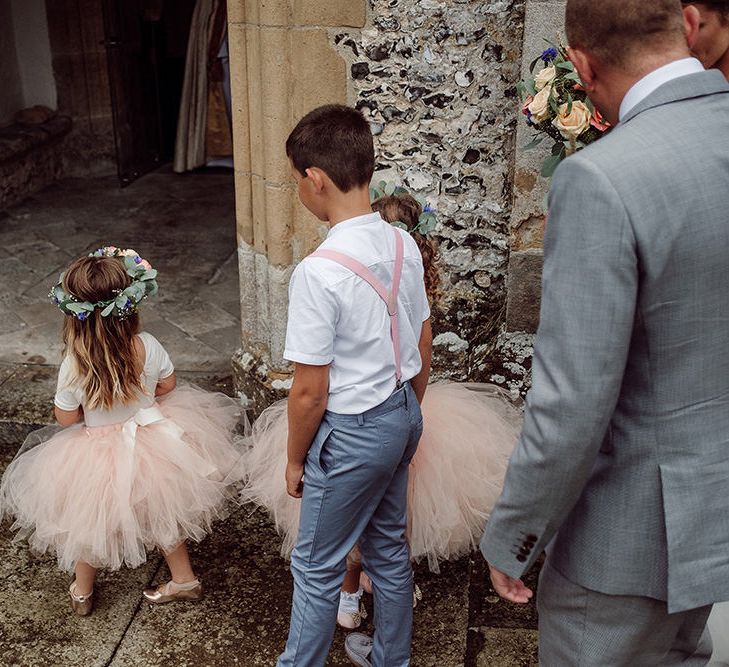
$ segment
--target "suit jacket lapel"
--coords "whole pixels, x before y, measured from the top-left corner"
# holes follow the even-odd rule
[[[662,85],[629,111],[622,120],[621,124],[629,122],[634,117],[647,110],[678,101],[716,94],[729,93],[729,84],[719,70],[709,70],[704,72],[683,76],[668,82]]]

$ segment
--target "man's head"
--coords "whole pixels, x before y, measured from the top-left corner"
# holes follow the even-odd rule
[[[591,99],[611,122],[616,122],[620,102],[629,88],[643,76],[663,65],[689,55],[686,21],[681,11],[681,0],[568,0],[566,8],[566,31],[570,49],[570,56],[575,64]]]
[[[696,12],[699,17],[699,23],[697,31],[690,38],[690,45],[693,52],[706,68],[720,68],[729,78],[729,0],[704,0],[700,2],[683,1],[684,13]]]
[[[358,110],[342,105],[333,104],[316,108],[301,119],[286,141],[286,152],[292,166],[293,175],[298,184],[299,196],[303,204],[322,220],[328,219],[322,207],[322,196],[332,195],[338,197],[354,191],[368,190],[375,166],[373,139],[369,124]]]

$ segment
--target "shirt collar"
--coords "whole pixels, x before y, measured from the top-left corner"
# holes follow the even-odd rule
[[[358,227],[378,221],[382,220],[381,216],[379,212],[371,213],[344,220],[331,227],[326,237],[329,238],[335,234],[346,229]]]
[[[662,85],[674,79],[699,72],[704,71],[702,64],[696,58],[691,57],[678,60],[665,65],[653,71],[638,81],[629,89],[621,103],[619,111],[619,119],[621,120],[636,106]]]

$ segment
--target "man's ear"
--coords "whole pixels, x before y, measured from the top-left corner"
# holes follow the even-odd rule
[[[691,50],[694,46],[698,37],[701,20],[700,11],[695,5],[685,5],[683,9],[684,28],[687,42]]]
[[[579,75],[583,85],[588,94],[594,89],[596,74],[591,59],[586,52],[578,48],[568,48],[568,56],[575,67]]]
[[[305,173],[306,177],[310,180],[314,190],[317,193],[321,193],[325,186],[327,178],[325,172],[316,167],[311,167],[306,169]]]

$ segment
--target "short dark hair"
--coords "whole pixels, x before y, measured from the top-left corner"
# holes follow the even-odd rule
[[[693,4],[705,6],[711,10],[717,11],[725,21],[729,19],[729,0],[681,0],[683,5],[689,5]]]
[[[675,39],[677,44],[684,40],[684,26],[680,0],[567,0],[565,26],[569,46],[583,48],[592,53],[605,63],[625,67],[638,54],[649,48],[659,48],[665,45],[666,40]]]
[[[374,172],[375,163],[373,137],[370,126],[359,111],[345,105],[331,104],[316,108],[301,119],[289,136],[286,143],[286,153],[299,173],[303,175],[309,167],[316,167],[324,171],[342,192],[347,192],[356,187],[368,186]]]

